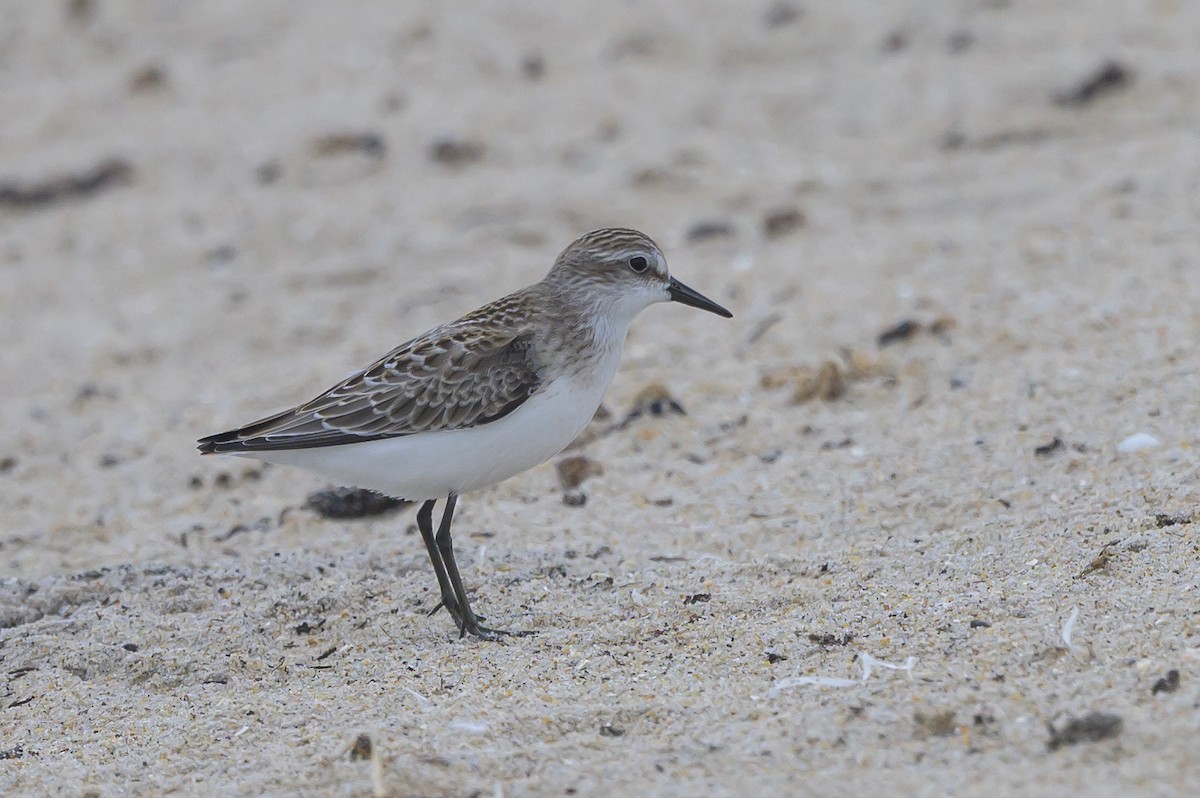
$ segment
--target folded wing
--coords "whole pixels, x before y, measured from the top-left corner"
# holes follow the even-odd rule
[[[529,332],[503,325],[455,324],[435,330],[396,349],[379,361],[303,405],[234,430],[200,439],[199,448],[202,453],[233,453],[343,445],[438,430],[464,429],[489,423],[507,415],[527,400],[541,385],[540,370]]]

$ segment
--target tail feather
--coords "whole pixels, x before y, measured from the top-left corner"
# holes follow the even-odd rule
[[[201,454],[232,453],[264,448],[251,443],[261,431],[295,412],[290,409],[269,417],[261,419],[236,429],[204,437],[197,441],[198,449]]]

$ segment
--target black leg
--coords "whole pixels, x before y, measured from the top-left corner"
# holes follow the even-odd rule
[[[424,542],[438,581],[442,599],[441,604],[433,610],[431,614],[444,605],[454,618],[461,625],[459,609],[452,584],[450,580],[440,551],[435,540],[432,522],[432,511],[435,505],[435,500],[428,500],[422,504],[417,513],[417,524]]]
[[[479,624],[479,619],[470,608],[469,601],[455,560],[451,535],[451,524],[457,500],[457,494],[450,494],[446,502],[436,538],[436,545],[445,568],[460,612],[455,616],[459,623],[460,637],[469,634],[484,640],[497,640],[506,635],[522,636],[532,632],[512,632],[490,629]]]

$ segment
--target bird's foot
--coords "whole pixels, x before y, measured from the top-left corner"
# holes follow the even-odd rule
[[[459,624],[460,632],[460,639],[468,634],[482,641],[497,642],[506,637],[523,637],[535,635],[537,631],[529,630],[501,630],[488,628],[478,623],[478,616],[473,623],[463,623]]]
[[[464,613],[460,608],[457,600],[452,597],[445,597],[427,614],[431,617],[444,607],[451,616],[460,633],[460,639],[469,635],[483,641],[495,642],[507,637],[524,637],[533,635],[537,632],[530,630],[518,630],[514,631],[493,629],[482,625],[480,621],[486,620],[486,616],[477,615],[469,609]]]

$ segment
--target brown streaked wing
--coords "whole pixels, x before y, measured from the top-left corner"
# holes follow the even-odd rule
[[[200,440],[200,450],[205,453],[304,448],[348,444],[429,431],[463,429],[485,424],[507,415],[531,396],[541,384],[540,370],[529,329],[510,313],[482,314],[477,312],[402,345],[362,372],[357,373],[308,403],[235,430]],[[519,311],[510,305],[496,310]]]

